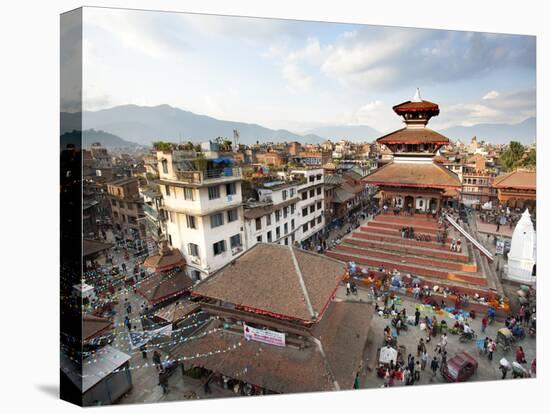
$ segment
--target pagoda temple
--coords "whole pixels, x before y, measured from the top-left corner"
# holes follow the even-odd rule
[[[439,114],[439,105],[422,99],[418,88],[412,101],[407,101],[393,107],[394,112],[403,118],[406,127],[390,133],[377,139],[377,143],[382,144],[393,153],[393,160],[362,179],[364,183],[378,186],[380,190],[381,204],[402,209],[410,213],[418,212],[422,213],[437,211],[443,206],[447,196],[455,190],[461,187],[460,179],[457,175],[446,168],[434,162],[434,158],[438,150],[449,143],[449,139],[427,127],[429,120]]]

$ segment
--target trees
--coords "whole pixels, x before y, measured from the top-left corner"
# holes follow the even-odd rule
[[[173,144],[168,142],[160,141],[155,141],[157,142],[153,142],[153,148],[158,151],[168,151],[172,150],[173,146]]]
[[[518,167],[522,166],[522,161],[525,151],[524,146],[520,143],[515,141],[511,141],[507,149],[501,156],[501,162],[504,168],[508,171],[512,170]]]

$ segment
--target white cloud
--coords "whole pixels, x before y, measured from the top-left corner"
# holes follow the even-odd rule
[[[310,91],[312,84],[312,78],[304,74],[298,66],[289,62],[283,64],[282,70],[284,79],[288,82],[290,89],[296,92],[301,92]]]
[[[145,11],[95,8],[85,8],[84,31],[88,28],[98,28],[110,34],[126,48],[138,51],[150,58],[156,59],[163,58],[177,59],[185,51],[191,49],[183,37],[181,20],[179,15],[171,13],[154,13]]]
[[[494,90],[493,90],[489,92],[482,97],[482,100],[488,100],[497,98],[499,96],[499,92]]]
[[[481,123],[517,123],[522,121],[529,117],[536,116],[536,98],[534,89],[510,93],[500,93],[496,96],[490,99],[486,99],[482,98],[477,101],[458,104],[447,107],[443,107],[440,117],[434,119],[431,123],[441,129],[456,125],[469,126]]]

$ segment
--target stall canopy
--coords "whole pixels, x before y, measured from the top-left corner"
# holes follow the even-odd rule
[[[384,364],[389,363],[392,361],[394,362],[392,363],[396,363],[398,352],[397,350],[391,347],[387,346],[381,348],[380,353],[379,362]]]

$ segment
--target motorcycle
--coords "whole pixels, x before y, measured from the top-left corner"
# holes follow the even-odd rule
[[[459,338],[460,343],[461,342],[465,342],[478,339],[477,338],[477,335],[473,331],[471,332],[462,332]]]

